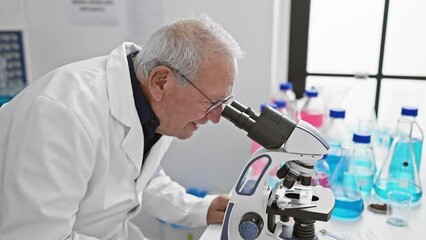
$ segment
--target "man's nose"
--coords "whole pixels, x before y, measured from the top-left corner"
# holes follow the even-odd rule
[[[212,122],[214,123],[218,123],[220,121],[221,113],[223,109],[223,106],[222,105],[218,107],[209,113],[207,114],[207,118]]]

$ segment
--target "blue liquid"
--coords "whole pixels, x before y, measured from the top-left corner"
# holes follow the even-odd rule
[[[362,198],[360,194],[352,191],[352,192],[347,191],[343,189],[337,189],[333,191],[336,199],[334,209],[332,213],[332,217],[336,218],[345,219],[352,219],[356,218],[360,216],[364,209],[364,204]]]
[[[363,167],[357,167],[358,181],[359,186],[362,194],[365,195],[370,195],[372,189],[374,184],[374,175],[375,173],[371,169]]]
[[[418,139],[412,139],[413,148],[414,152],[417,169],[418,172],[420,168],[420,167],[422,152],[422,147],[423,141],[422,141]],[[404,151],[405,152],[409,150],[409,143],[407,142],[400,142],[401,145],[399,145],[395,148],[395,152],[397,151],[397,147],[398,147],[398,151],[400,152]],[[394,137],[392,135],[390,138],[389,148],[390,147],[393,141]]]
[[[336,155],[332,155],[328,154],[326,160],[327,164],[328,163],[330,171],[330,176],[333,176],[338,163],[341,157]]]
[[[376,195],[383,199],[387,200],[387,193],[391,191],[399,191],[407,193],[412,195],[413,197],[412,203],[413,202],[414,203],[420,200],[422,195],[422,192],[420,186],[415,183],[416,182],[406,180],[396,179],[391,179],[385,180],[381,179],[375,182],[374,188]]]
[[[370,160],[362,158],[356,158],[358,159],[354,159],[356,166],[358,182],[361,192],[364,195],[370,195],[372,189],[374,184],[374,178],[376,171],[376,167],[374,161],[375,160]]]
[[[390,138],[390,129],[386,129],[388,128],[384,129],[379,129],[377,132],[377,139],[379,143],[381,146],[390,147],[391,142],[392,140]]]
[[[416,160],[412,158],[412,151],[411,144],[408,142],[399,141],[401,142],[397,142],[391,159],[389,170],[389,174],[390,178],[405,179],[412,180],[414,181],[415,175],[418,174],[414,171],[415,167],[413,166]],[[418,141],[413,143],[414,151],[421,152],[422,142]],[[417,172],[418,172],[418,165],[416,165]]]
[[[277,183],[281,180],[277,177],[271,176],[269,176],[267,182],[267,183],[270,188],[274,188],[276,184]]]

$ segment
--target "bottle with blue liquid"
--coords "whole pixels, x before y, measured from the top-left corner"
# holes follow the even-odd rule
[[[362,213],[364,209],[364,204],[361,192],[358,181],[357,172],[356,166],[353,158],[354,146],[353,144],[342,144],[342,155],[335,172],[332,178],[331,189],[335,196],[335,204],[334,209],[332,215],[333,218],[342,219],[355,219],[359,217]]]
[[[362,195],[369,196],[373,187],[374,179],[376,172],[376,164],[375,160],[374,153],[371,143],[371,135],[367,134],[355,133],[353,136],[354,148],[354,152],[353,159],[354,159],[357,171],[358,181]]]
[[[341,147],[342,143],[351,143],[351,134],[344,121],[345,119],[345,110],[338,108],[332,108],[329,112],[329,116],[330,120],[329,121],[324,128],[323,132],[324,136],[330,144],[330,147],[327,156],[326,161],[329,167],[330,176],[333,176],[336,167],[340,159],[341,155]]]
[[[420,126],[416,120],[416,118],[418,114],[418,109],[417,107],[413,107],[403,106],[401,110],[401,115],[400,119],[409,119],[413,121],[412,137],[413,149],[414,147],[415,160],[417,165],[417,169],[419,172],[420,168],[422,153],[422,148],[424,136],[423,132]],[[393,140],[396,133],[395,131],[390,137],[390,141],[389,146],[391,146]]]
[[[387,193],[391,191],[402,191],[411,194],[413,198],[413,203],[417,202],[421,199],[422,193],[418,172],[418,168],[416,163],[414,145],[415,141],[412,136],[414,121],[409,118],[399,118],[397,126],[397,131],[390,148],[384,163],[375,180],[374,187],[376,195],[383,199],[387,199]]]

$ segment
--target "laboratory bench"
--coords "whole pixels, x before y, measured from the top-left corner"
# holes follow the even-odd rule
[[[371,203],[385,203],[379,200],[374,194],[374,190],[372,190],[372,195],[364,199],[364,210],[360,218],[353,220],[343,220],[331,218],[328,222],[323,222],[317,221],[315,224],[315,228],[317,233],[322,229],[324,229],[330,233],[343,238],[332,238],[318,234],[319,240],[334,240],[332,239],[341,240],[401,240],[399,239],[409,240],[426,239],[426,197],[423,190],[423,197],[416,203],[412,207],[408,225],[404,227],[393,226],[386,222],[386,214],[382,214],[374,213],[367,209],[368,205]],[[203,240],[220,240],[222,224],[215,224],[207,227],[200,239]],[[424,155],[420,172],[421,187],[426,186],[426,159]]]

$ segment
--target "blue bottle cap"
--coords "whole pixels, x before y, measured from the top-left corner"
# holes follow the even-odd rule
[[[318,95],[318,90],[314,88],[310,88],[312,89],[306,89],[305,92],[306,96],[311,97],[317,97]]]
[[[407,106],[403,106],[401,111],[401,115],[406,116],[411,116],[416,117],[418,113],[418,109],[417,107]]]
[[[329,116],[333,118],[345,118],[345,110],[343,109],[337,108],[333,108],[335,109],[330,109],[330,111]]]
[[[281,99],[277,100],[275,100],[274,103],[276,104],[277,108],[285,108],[286,106],[287,105],[285,100]]]
[[[263,112],[264,108],[268,105],[273,108],[276,109],[277,109],[277,105],[274,103],[263,103],[262,105],[261,103],[260,112]]]
[[[208,192],[205,190],[194,188],[188,188],[186,192],[192,195],[197,197],[202,198],[206,196]]]
[[[286,83],[281,83],[280,86],[280,90],[288,90],[293,89],[293,84],[290,82],[284,82]]]
[[[354,133],[353,136],[353,142],[358,143],[370,143],[371,141],[371,135],[366,134]]]

